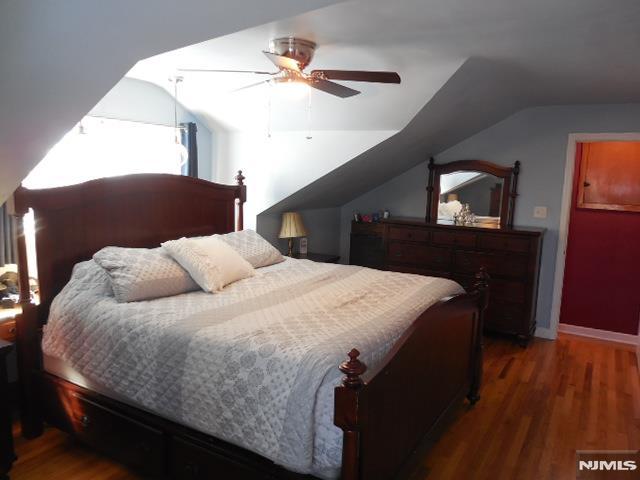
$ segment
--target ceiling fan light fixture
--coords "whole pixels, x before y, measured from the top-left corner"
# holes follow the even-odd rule
[[[277,78],[273,80],[273,82],[277,96],[285,100],[300,100],[307,97],[309,93],[309,86],[301,79],[290,77],[286,77],[282,78]]]

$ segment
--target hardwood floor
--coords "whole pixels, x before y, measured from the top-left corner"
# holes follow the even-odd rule
[[[433,445],[422,445],[401,477],[408,480],[485,479],[575,479],[575,449],[640,449],[640,380],[635,351],[630,347],[563,335],[556,341],[536,340],[525,350],[506,340],[487,338],[485,353],[485,381],[480,402],[474,407],[462,406],[452,416],[439,440]],[[28,442],[18,438],[16,447],[19,458],[11,473],[12,480],[29,479],[66,480],[87,479],[138,479],[132,472],[76,443],[59,431],[48,429],[42,437]]]

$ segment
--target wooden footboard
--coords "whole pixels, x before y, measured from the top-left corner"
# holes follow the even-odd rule
[[[342,385],[335,389],[335,424],[344,431],[343,450],[342,480],[372,480],[393,478],[426,434],[432,431],[447,410],[465,394],[471,403],[478,401],[482,372],[482,316],[488,300],[487,274],[483,270],[476,275],[475,288],[473,292],[444,299],[424,312],[405,333],[388,354],[378,369],[366,372],[366,366],[358,360],[359,352],[355,349],[349,352],[349,360],[339,367],[345,375]]]

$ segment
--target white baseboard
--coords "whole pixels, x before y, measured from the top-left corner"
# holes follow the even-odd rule
[[[537,327],[535,331],[534,336],[541,338],[549,339],[554,340],[556,339],[556,336],[550,328],[542,327]]]
[[[559,332],[609,341],[620,343],[635,345],[640,345],[640,337],[637,335],[627,334],[603,330],[579,326],[560,323],[558,327]]]

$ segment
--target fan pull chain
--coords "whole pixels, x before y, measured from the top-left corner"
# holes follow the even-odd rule
[[[307,88],[308,92],[307,118],[307,131],[306,138],[307,140],[311,140],[313,138],[311,134],[311,115],[312,111],[311,92],[311,88]]]

